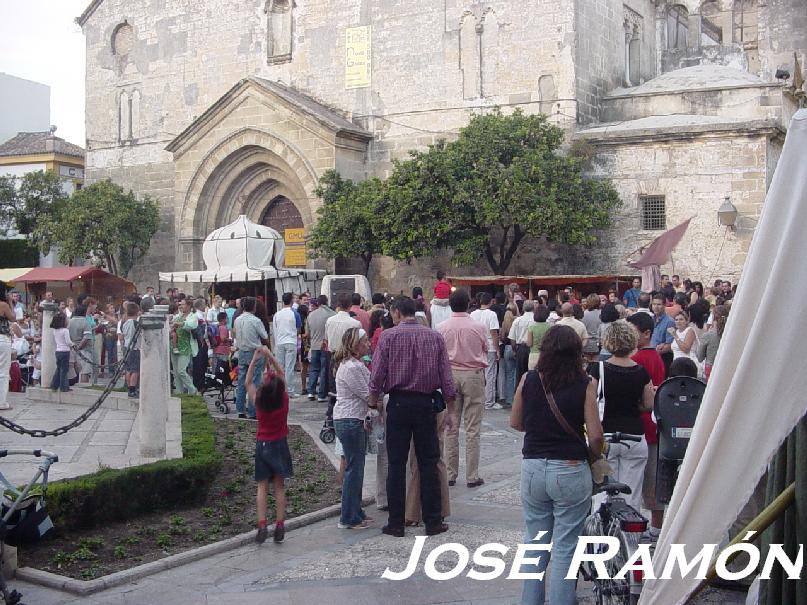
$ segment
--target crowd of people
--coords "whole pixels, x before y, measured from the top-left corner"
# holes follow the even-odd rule
[[[427,536],[446,532],[450,506],[450,489],[459,480],[459,424],[465,426],[465,479],[468,489],[485,484],[479,472],[481,422],[486,410],[510,409],[510,425],[523,433],[522,499],[529,540],[544,531],[542,540],[553,540],[551,603],[574,602],[575,583],[556,574],[565,570],[592,504],[588,449],[603,452],[604,433],[621,432],[641,438],[633,447],[613,446],[605,454],[613,471],[611,479],[631,486],[630,504],[652,512],[648,538],[658,538],[665,508],[655,499],[656,428],[651,413],[656,388],[668,377],[686,375],[708,381],[735,291],[729,282],[717,282],[706,294],[701,284],[664,276],[657,291],[643,292],[637,279],[621,297],[615,289],[578,298],[572,288],[559,290],[552,298],[545,290],[529,301],[515,284],[496,294],[484,292],[472,298],[466,290],[453,288],[440,274],[429,304],[418,287],[411,297],[390,298],[377,294],[366,304],[358,294],[340,296],[332,310],[326,297],[295,306],[295,296],[286,294],[274,333],[286,335],[287,350],[276,345],[274,354],[265,349],[263,355],[275,361],[261,386],[279,375],[286,385],[282,396],[303,394],[325,402],[327,392],[335,392],[334,423],[343,465],[340,529],[362,530],[374,525],[361,503],[366,453],[377,448],[377,507],[389,513],[381,533],[404,537],[407,527],[424,524]],[[546,596],[543,582],[528,580],[524,588],[524,603],[543,603]],[[311,362],[299,383],[294,370],[295,348]],[[284,448],[279,449],[277,465],[269,458],[260,463],[287,477]],[[266,524],[266,518],[259,519],[259,542]],[[534,571],[547,569],[544,561]]]
[[[389,536],[404,537],[408,526],[424,525],[427,536],[446,532],[451,489],[459,479],[459,425],[465,428],[465,483],[471,489],[486,483],[480,473],[481,426],[485,411],[509,409],[511,426],[523,432],[522,498],[528,536],[553,540],[551,603],[573,602],[574,584],[554,574],[566,564],[591,506],[591,478],[586,447],[603,452],[603,433],[619,432],[642,437],[633,447],[612,446],[606,452],[615,480],[630,486],[629,504],[651,511],[650,539],[658,537],[665,507],[655,500],[656,428],[651,415],[655,390],[668,376],[688,375],[708,381],[736,289],[721,279],[706,291],[701,283],[665,276],[656,290],[644,292],[638,279],[621,296],[616,289],[579,295],[571,286],[553,294],[541,289],[531,300],[514,283],[498,293],[458,290],[440,273],[428,303],[421,288],[414,288],[411,297],[374,294],[369,302],[356,293],[338,295],[336,300],[284,292],[278,309],[271,315],[262,299],[250,296],[230,300],[188,296],[173,288],[161,296],[152,289],[100,310],[95,298],[84,296],[62,302],[53,319],[57,370],[50,388],[68,390],[72,381],[89,382],[128,351],[125,380],[130,396],[137,396],[139,369],[138,343],[133,341],[138,316],[159,304],[169,305],[171,358],[174,392],[192,394],[205,389],[205,374],[220,363],[237,368],[236,408],[239,418],[258,420],[255,477],[258,484],[258,543],[268,538],[266,498],[271,483],[276,499],[275,542],[284,540],[284,480],[293,474],[286,438],[289,401],[302,397],[324,403],[334,396],[332,415],[341,459],[342,497],[339,527],[358,531],[374,524],[361,505],[366,452],[377,452],[377,507],[389,515],[381,531]],[[12,340],[28,337],[36,347],[37,329],[13,293],[8,300],[0,294],[0,385],[6,385]],[[524,603],[544,603],[544,583],[530,580],[524,584]],[[6,400],[0,387],[0,408]]]

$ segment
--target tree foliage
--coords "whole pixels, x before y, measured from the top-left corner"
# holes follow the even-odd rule
[[[159,211],[156,202],[147,196],[139,200],[132,191],[125,192],[123,188],[109,180],[103,180],[84,187],[59,206],[57,212],[39,220],[34,230],[36,236],[48,249],[53,245],[57,245],[60,263],[71,264],[77,259],[89,256],[97,265],[104,267],[116,275],[126,276],[136,261],[145,255],[159,226]]]
[[[323,204],[317,212],[318,218],[307,241],[311,256],[315,258],[360,257],[364,264],[364,274],[367,275],[372,258],[381,251],[381,243],[378,234],[378,219],[377,214],[378,202],[383,196],[384,185],[378,178],[372,178],[358,183],[342,178],[336,171],[330,170],[322,175],[315,194],[323,200]]]
[[[39,238],[35,226],[44,220],[55,215],[66,202],[68,198],[62,187],[62,179],[54,171],[35,171],[26,174],[21,177],[7,176],[0,177],[0,212],[7,227],[27,236],[31,244],[47,254],[48,250]]]
[[[455,141],[432,145],[426,152],[412,152],[410,159],[397,163],[389,180],[383,215],[386,224],[397,226],[397,236],[385,241],[384,253],[399,259],[432,255],[442,248],[453,248],[456,264],[472,264],[483,256],[495,274],[504,274],[525,237],[544,238],[549,241],[577,245],[590,243],[595,239],[594,231],[609,226],[612,211],[620,204],[618,195],[609,182],[585,178],[582,173],[582,159],[560,154],[563,130],[548,123],[545,115],[525,115],[518,110],[507,117],[498,112],[475,116]]]
[[[455,264],[473,264],[483,257],[495,274],[504,274],[525,237],[581,246],[594,242],[596,230],[609,226],[612,212],[621,202],[610,182],[583,177],[584,156],[562,154],[563,130],[549,123],[544,115],[525,115],[520,110],[506,116],[497,111],[474,117],[453,142],[439,141],[424,151],[412,151],[408,159],[394,162],[394,169],[386,181],[374,179],[355,184],[332,171],[323,176],[318,194],[324,201],[310,243],[319,256],[360,256],[368,268],[373,255],[381,253],[402,261],[432,255],[444,249],[453,249]]]

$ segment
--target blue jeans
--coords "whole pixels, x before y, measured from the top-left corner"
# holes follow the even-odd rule
[[[591,506],[592,482],[589,465],[586,460],[574,461],[538,459],[524,459],[522,463],[521,482],[521,494],[526,526],[525,543],[552,543],[548,602],[552,605],[576,605],[576,580],[565,580],[575,549]],[[525,579],[522,595],[522,605],[543,605],[546,601],[545,580]],[[549,552],[533,551],[533,556],[541,555],[538,565],[523,565],[521,571],[525,573],[546,572]],[[539,540],[533,540],[540,530],[548,532]]]
[[[506,345],[504,351],[504,399],[507,405],[512,405],[516,386],[515,382],[517,367],[515,352],[512,345]]]
[[[251,417],[255,417],[256,413],[253,401],[247,401],[245,380],[248,370],[255,351],[239,351],[237,355],[238,363],[238,377],[236,393],[236,409],[239,414],[245,413]],[[256,361],[253,379],[253,383],[256,387],[260,385],[264,368],[265,360],[263,357]]]
[[[58,389],[62,391],[66,391],[69,389],[69,385],[67,377],[69,368],[70,352],[68,351],[55,351],[56,363],[56,368],[51,383],[50,388],[54,391]]]
[[[365,517],[361,504],[367,442],[367,433],[364,428],[364,420],[351,419],[334,419],[334,425],[337,435],[342,445],[346,463],[342,489],[340,523],[351,526],[360,523]]]
[[[327,357],[324,351],[320,350],[312,350],[307,383],[307,391],[309,395],[314,395],[317,388],[316,396],[320,399],[325,399],[327,395]]]

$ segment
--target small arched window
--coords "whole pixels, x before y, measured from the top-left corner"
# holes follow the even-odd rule
[[[689,15],[687,9],[681,5],[672,5],[668,11],[667,16],[667,50],[683,50],[687,48],[688,26],[688,19]]]
[[[758,17],[757,4],[756,0],[735,0],[733,8],[733,42],[741,44],[752,42],[756,42],[758,38]]]
[[[125,22],[118,25],[113,32],[111,42],[113,54],[117,56],[127,56],[133,47],[134,39],[134,35],[132,26]]]

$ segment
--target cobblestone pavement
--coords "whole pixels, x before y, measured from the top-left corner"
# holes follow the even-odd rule
[[[423,535],[423,528],[410,528],[405,539],[395,539],[379,534],[386,516],[371,506],[367,511],[375,520],[373,528],[360,531],[338,530],[334,518],[289,532],[283,545],[247,546],[152,576],[146,579],[87,597],[79,598],[20,582],[13,585],[25,594],[27,601],[38,605],[157,603],[163,605],[203,603],[209,605],[277,605],[326,603],[332,605],[399,604],[403,605],[444,604],[504,605],[519,602],[521,581],[502,578],[484,582],[470,579],[462,575],[449,581],[429,580],[422,571],[423,556],[417,572],[409,579],[397,582],[381,579],[381,574],[389,566],[394,572],[404,569],[417,535]],[[449,533],[427,539],[424,553],[445,542],[460,542],[472,550],[481,543],[492,542],[514,545],[521,542],[523,529],[518,487],[521,435],[508,428],[507,411],[488,411],[485,415],[482,437],[481,473],[486,485],[475,489],[466,489],[462,465],[457,486],[451,488],[452,508]],[[311,434],[318,434],[325,412],[325,405],[297,398],[291,402],[291,420],[301,423]],[[744,594],[709,592],[698,599],[697,603],[739,604],[744,602]],[[366,493],[373,493],[375,459],[371,456],[367,463]],[[581,604],[593,603],[590,585],[581,582],[578,591]],[[438,565],[438,570],[450,567],[451,557],[447,553]],[[334,460],[332,446],[324,446]]]

